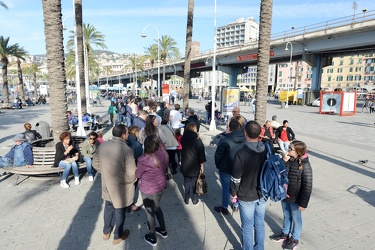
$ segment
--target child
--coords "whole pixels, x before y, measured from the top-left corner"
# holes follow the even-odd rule
[[[284,216],[281,234],[270,236],[270,240],[278,242],[283,241],[282,249],[295,249],[299,246],[300,234],[302,230],[302,213],[307,207],[312,191],[312,169],[306,151],[306,144],[301,141],[293,141],[289,146],[288,151],[283,155],[283,159],[288,170],[288,178],[289,180],[287,194],[287,198],[281,202]]]
[[[98,131],[97,134],[98,135],[97,140],[99,143],[103,143],[104,141],[103,136],[103,132],[102,131]]]
[[[181,129],[179,128],[175,130],[175,136],[177,140],[178,144],[178,146],[176,150],[177,154],[178,160],[179,165],[181,166],[181,155],[182,147],[181,140],[182,136],[181,133]]]

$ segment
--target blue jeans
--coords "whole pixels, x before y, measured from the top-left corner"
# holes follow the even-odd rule
[[[291,142],[287,141],[285,142],[281,140],[278,140],[278,144],[279,144],[280,148],[284,154],[286,151],[287,153],[290,143]]]
[[[125,116],[124,119],[125,117],[125,124],[128,128],[129,127],[133,124],[131,124],[131,119],[130,118]]]
[[[297,203],[293,203],[287,202],[282,201],[281,204],[282,204],[283,214],[284,215],[282,232],[288,235],[291,231],[291,235],[294,240],[299,240],[302,229],[302,215],[301,211],[298,210],[299,206]]]
[[[265,214],[266,202],[264,198],[250,202],[246,202],[239,199],[239,208],[241,221],[242,233],[242,250],[251,250],[253,249],[258,250],[264,250],[265,232],[264,220]]]
[[[71,164],[61,161],[59,163],[59,167],[65,168],[64,169],[63,174],[61,180],[66,180],[69,174],[71,169],[72,169],[74,176],[75,177],[79,177],[78,168],[77,163],[75,162],[69,163]]]
[[[88,157],[84,157],[84,162],[85,160],[87,170],[88,176],[93,176],[92,169],[92,158]]]
[[[223,208],[227,209],[230,201],[230,185],[231,175],[223,172],[219,172],[220,179],[222,188],[222,208]]]
[[[11,159],[7,157],[1,157],[0,155],[0,168],[11,166],[14,165],[11,163]]]
[[[115,208],[112,203],[112,202],[105,200],[104,215],[104,222],[103,233],[106,234],[110,233],[113,228],[114,239],[117,239],[121,237],[123,233],[123,229],[125,221],[126,213],[126,208]]]

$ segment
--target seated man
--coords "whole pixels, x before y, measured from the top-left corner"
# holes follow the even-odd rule
[[[295,139],[295,135],[293,131],[289,126],[288,128],[288,121],[286,120],[283,121],[283,126],[281,126],[277,129],[275,133],[277,138],[278,138],[278,143],[283,153],[286,153],[288,149],[291,142]]]
[[[34,164],[33,163],[33,156],[30,144],[26,142],[26,138],[25,138],[24,134],[17,134],[13,139],[15,142],[15,144],[10,150],[4,157],[0,156],[0,168],[11,166],[18,167],[30,165]]]
[[[262,128],[261,126],[261,132],[259,136],[259,140],[260,140],[264,143],[268,143],[272,150],[274,150],[273,143],[275,136],[274,131],[271,125],[271,121],[269,120],[267,120],[263,126]]]
[[[271,127],[275,130],[278,129],[281,125],[280,123],[276,121],[277,117],[278,116],[274,115],[272,117]]]

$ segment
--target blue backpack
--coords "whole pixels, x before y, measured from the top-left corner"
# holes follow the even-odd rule
[[[269,145],[265,143],[265,145],[267,152],[267,159],[264,163],[261,171],[260,178],[260,190],[262,194],[266,199],[270,198],[274,202],[280,201],[286,198],[287,196],[288,175],[287,170],[283,161],[278,155],[273,154],[271,149]]]

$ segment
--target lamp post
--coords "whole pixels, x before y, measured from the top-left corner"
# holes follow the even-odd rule
[[[90,109],[90,103],[89,80],[89,74],[88,57],[88,52],[86,44],[85,43],[83,44],[84,50],[84,61],[85,79],[85,83],[86,101],[86,107],[87,113],[91,114]]]
[[[211,114],[211,119],[209,131],[216,131],[216,123],[214,117],[215,119],[215,108],[216,84],[216,35],[217,31],[216,26],[216,0],[214,2],[214,46],[213,50],[212,69],[213,75],[212,80],[211,103],[212,101]]]
[[[153,25],[146,25],[143,29],[143,31],[141,35],[142,38],[146,38],[147,36],[145,32],[146,28],[149,27],[154,27],[157,32],[158,40],[157,38],[158,44],[158,53],[157,51],[158,57],[158,84],[157,82],[158,90],[158,96],[161,97],[162,95],[161,89],[160,76],[160,36],[159,31],[157,27]]]
[[[289,82],[287,88],[286,104],[285,107],[287,110],[288,106],[288,102],[289,102],[288,98],[289,92],[289,88],[292,82],[292,68],[293,70],[292,62],[293,46],[294,45],[290,42],[287,42],[285,49],[287,51],[289,50],[288,47],[289,44],[291,48],[290,53],[290,71]]]
[[[135,75],[134,73],[135,79],[133,79],[134,83],[133,82],[133,87],[134,95],[136,95],[136,90],[137,86],[136,88],[137,80],[137,71],[136,56],[136,52],[134,48],[130,47],[129,46],[126,50],[125,48],[125,52],[129,49],[133,50],[134,54],[134,69]]]

